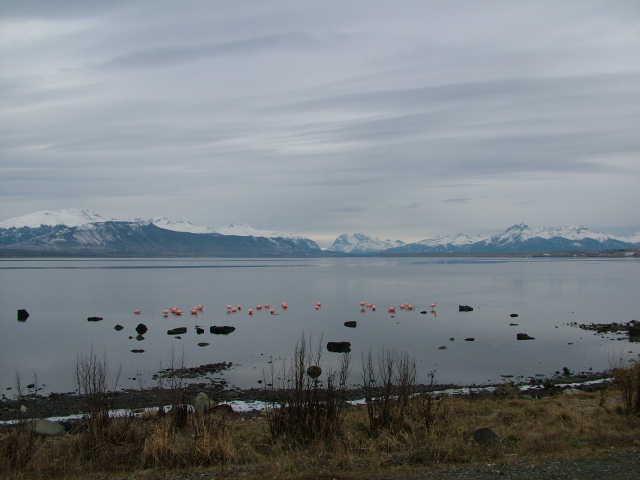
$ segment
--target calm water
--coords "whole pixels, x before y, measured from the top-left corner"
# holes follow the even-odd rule
[[[303,333],[319,341],[352,341],[353,381],[359,380],[361,354],[385,348],[408,352],[416,358],[422,382],[429,370],[437,370],[437,381],[461,383],[500,381],[500,375],[551,374],[565,366],[575,371],[604,369],[621,358],[638,357],[640,345],[602,338],[566,325],[571,321],[588,322],[628,321],[640,317],[639,296],[640,262],[635,260],[513,259],[402,259],[163,259],[1,260],[0,270],[0,391],[10,395],[17,371],[25,384],[32,382],[34,372],[47,391],[68,391],[74,388],[74,365],[77,353],[103,352],[114,367],[123,366],[122,386],[154,386],[151,375],[168,364],[172,356],[184,356],[187,366],[230,360],[235,366],[225,375],[231,384],[244,387],[256,386],[271,357],[278,366]],[[291,308],[275,317],[262,312],[250,318],[245,310],[259,303],[279,304],[287,300]],[[416,312],[400,312],[392,319],[386,312],[386,307],[406,302],[417,305]],[[233,325],[238,329],[229,336],[210,335],[209,325]],[[174,304],[185,309],[184,317],[163,319],[160,311]],[[129,339],[139,321],[150,326],[143,342]],[[166,329],[179,326],[191,327],[181,340],[166,335]],[[358,307],[361,299],[377,304],[377,312],[361,314]],[[244,312],[233,315],[225,314],[225,304],[243,304]],[[31,316],[25,324],[16,321],[16,309],[27,308]],[[207,307],[198,319],[189,315],[190,306],[200,303]],[[537,338],[533,341],[515,341],[516,332],[525,332]],[[334,365],[339,355],[324,352],[325,365]],[[437,316],[417,312],[437,302]],[[473,313],[458,313],[458,303],[476,307]],[[358,320],[357,329],[344,328],[343,321]],[[88,323],[87,316],[104,316],[103,322]],[[207,328],[205,335],[195,335],[195,324]],[[126,328],[119,333],[112,329],[118,322]],[[323,302],[320,312],[311,305],[316,301]],[[129,352],[133,348],[145,349],[143,355]],[[509,319],[509,313],[520,313],[519,319]],[[143,311],[139,316],[131,314],[137,307]],[[475,337],[475,342],[464,342],[464,337]],[[517,328],[508,326],[511,321],[521,323]],[[211,343],[209,347],[197,347],[203,341]]]

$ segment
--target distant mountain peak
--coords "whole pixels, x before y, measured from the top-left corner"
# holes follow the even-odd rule
[[[344,253],[376,253],[387,249],[401,247],[405,243],[398,240],[381,239],[369,236],[363,233],[358,232],[356,233],[344,233],[338,236],[329,248],[332,251]]]

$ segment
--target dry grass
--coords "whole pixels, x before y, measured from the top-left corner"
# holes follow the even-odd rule
[[[266,414],[253,418],[238,417],[230,418],[218,415],[190,415],[184,428],[176,430],[170,416],[115,420],[104,426],[99,438],[90,430],[55,438],[35,437],[23,428],[0,432],[0,475],[9,478],[50,478],[105,474],[163,468],[178,469],[201,467],[224,468],[228,471],[263,472],[266,477],[282,477],[333,471],[359,472],[398,467],[504,460],[512,456],[536,458],[549,455],[572,455],[618,447],[639,446],[640,417],[619,414],[620,391],[613,389],[604,394],[589,393],[532,399],[477,398],[447,398],[430,407],[437,418],[425,423],[425,397],[408,400],[402,429],[381,429],[376,436],[371,436],[367,409],[352,407],[345,412],[342,433],[331,445],[320,439],[294,449],[286,438],[272,438]],[[491,427],[503,440],[494,446],[482,446],[473,441],[471,434],[478,427]]]
[[[640,447],[640,418],[636,409],[639,400],[640,368],[637,364],[615,371],[616,382],[605,391],[533,398],[520,396],[513,388],[501,389],[498,395],[475,398],[437,398],[426,395],[414,396],[415,367],[410,357],[382,354],[375,370],[372,360],[368,362],[365,378],[368,403],[367,407],[351,407],[341,401],[349,359],[345,356],[340,370],[328,373],[321,388],[320,377],[308,374],[308,367],[319,362],[302,341],[298,346],[288,377],[292,386],[277,393],[284,395],[280,409],[271,409],[259,416],[228,416],[214,411],[207,414],[192,414],[178,407],[168,414],[105,420],[102,415],[93,415],[74,432],[60,437],[46,438],[33,435],[24,424],[0,431],[0,477],[20,479],[83,478],[109,478],[144,471],[147,476],[170,469],[223,468],[227,476],[237,474],[264,478],[315,477],[338,472],[358,476],[367,472],[459,463],[504,461],[513,458],[537,459],[550,456],[578,456],[615,448]],[[473,439],[473,431],[484,426],[493,429],[501,440],[483,446]]]

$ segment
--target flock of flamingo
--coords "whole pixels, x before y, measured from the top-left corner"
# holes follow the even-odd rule
[[[270,304],[258,304],[247,309],[247,314],[252,317],[258,312],[266,312],[272,315],[279,315],[278,311],[274,305]],[[415,305],[410,303],[402,303],[397,307],[392,305],[387,308],[387,312],[393,319],[399,310],[409,312],[415,310]],[[173,306],[162,311],[162,316],[167,319],[170,315],[177,316],[183,316],[183,310],[179,307]],[[361,313],[375,312],[377,308],[375,304],[362,300],[359,304]],[[237,304],[235,305],[226,305],[226,312],[228,315],[243,312],[243,305]],[[191,315],[196,316],[204,312],[204,305],[198,304],[191,308]],[[316,301],[312,305],[314,310],[318,311],[322,308],[322,304]],[[287,311],[290,305],[286,302],[280,304],[281,311]],[[432,303],[430,313],[436,314],[437,303]],[[137,308],[133,310],[133,315],[142,315],[142,310]],[[419,313],[427,313],[425,310]]]

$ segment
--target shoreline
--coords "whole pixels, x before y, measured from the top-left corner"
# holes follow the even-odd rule
[[[190,403],[197,394],[204,392],[217,404],[227,405],[235,412],[243,414],[259,413],[278,400],[272,389],[224,389],[224,382],[218,383],[198,383],[190,384],[182,391],[159,388],[136,390],[131,389],[107,393],[106,400],[109,406],[109,415],[114,417],[129,416],[138,416],[163,410],[167,411],[175,401],[177,392]],[[416,395],[482,397],[500,394],[500,388],[517,389],[519,394],[528,394],[532,396],[542,396],[554,394],[569,390],[592,391],[604,388],[611,383],[612,378],[609,372],[593,373],[533,380],[528,383],[473,384],[465,386],[449,384],[429,385],[421,384],[416,386]],[[61,423],[72,422],[86,418],[86,399],[74,393],[53,393],[47,396],[29,395],[19,399],[4,399],[0,401],[0,426],[10,426],[21,421],[42,418]],[[347,390],[345,402],[353,406],[366,405],[361,388]],[[22,406],[26,407],[26,412],[21,411]]]

